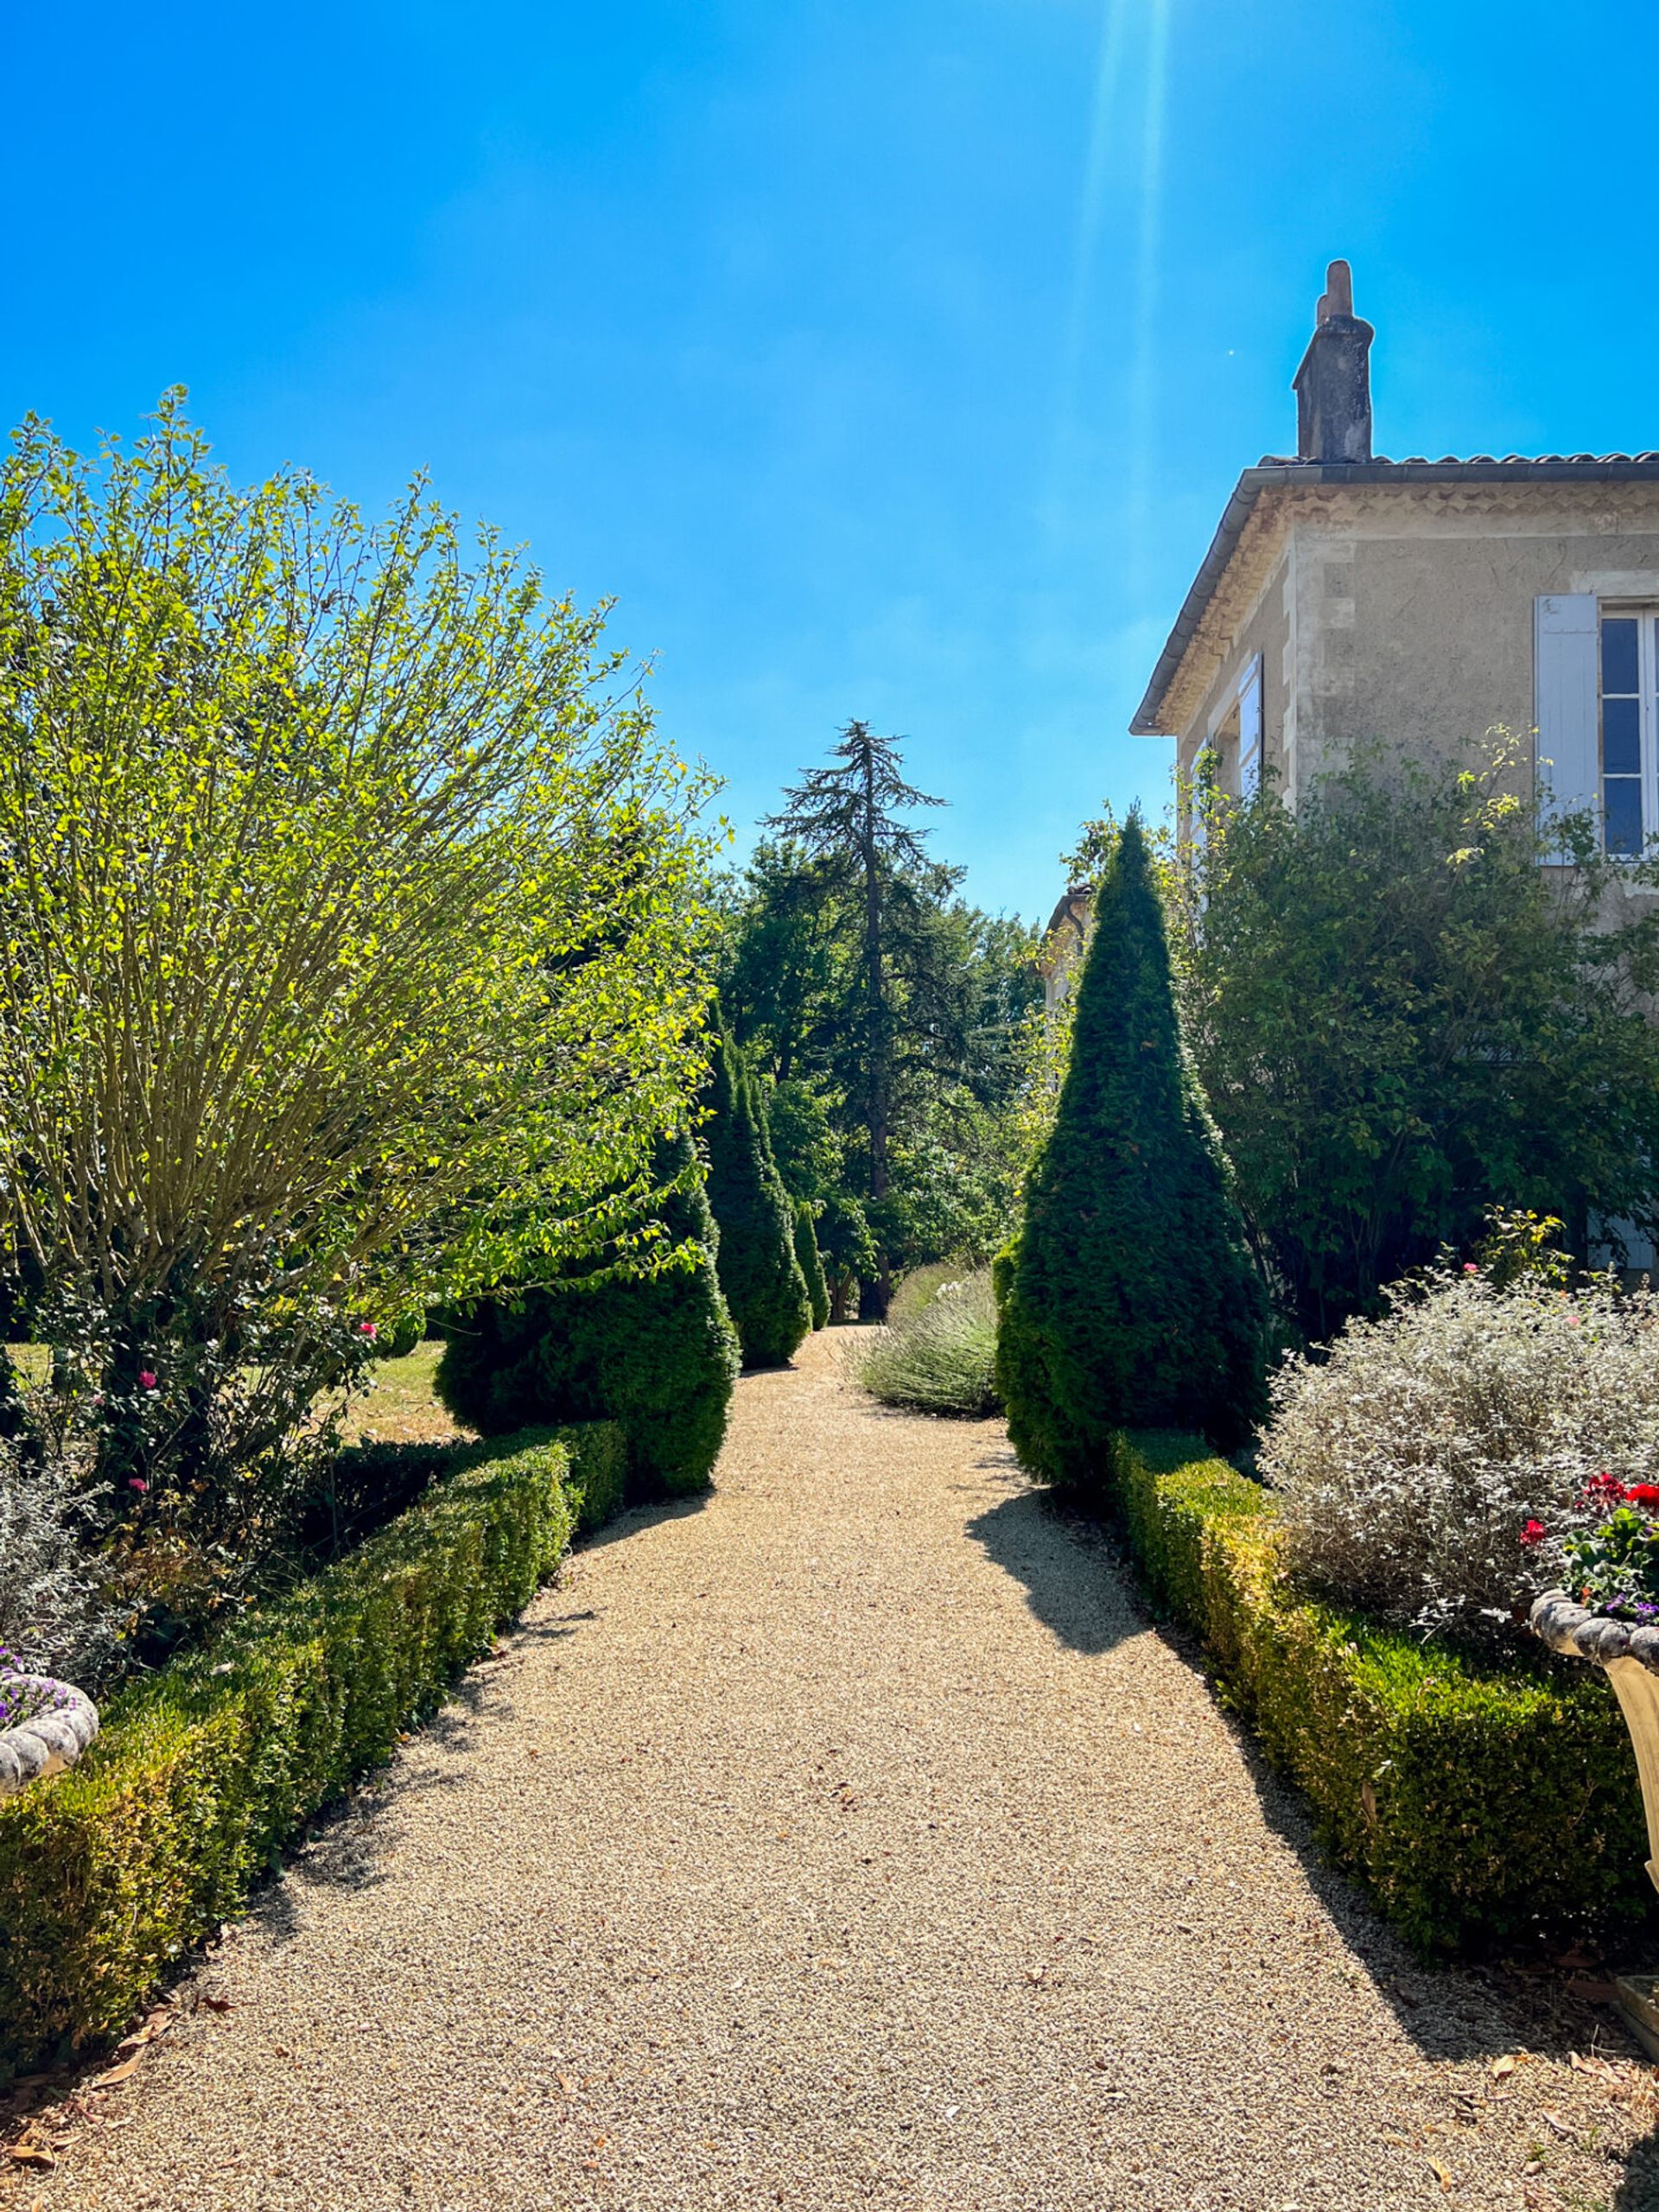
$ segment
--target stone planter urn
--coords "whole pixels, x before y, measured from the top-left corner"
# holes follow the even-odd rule
[[[61,1771],[75,1763],[99,1732],[96,1705],[79,1689],[46,1676],[0,1670],[0,1688],[5,1710],[20,1708],[19,1717],[9,1726],[0,1726],[0,1800],[12,1795],[29,1784]]]
[[[1647,1825],[1650,1856],[1645,1870],[1659,1889],[1659,1629],[1616,1621],[1589,1611],[1560,1589],[1542,1592],[1529,1609],[1529,1627],[1551,1649],[1599,1665],[1605,1670],[1624,1716],[1635,1751]],[[1659,2061],[1659,1976],[1618,1976],[1613,1985],[1620,2009],[1649,2056]]]

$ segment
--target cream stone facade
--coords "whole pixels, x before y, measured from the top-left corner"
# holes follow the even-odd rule
[[[1389,461],[1372,456],[1369,368],[1371,327],[1354,315],[1347,265],[1334,263],[1298,378],[1298,453],[1243,471],[1131,726],[1137,734],[1173,735],[1183,776],[1209,748],[1221,789],[1239,796],[1265,777],[1289,804],[1361,744],[1404,754],[1459,753],[1497,728],[1517,741],[1522,779],[1564,810],[1595,811],[1610,851],[1630,854],[1659,835],[1659,454]]]
[[[1248,473],[1255,495],[1248,519],[1152,713],[1138,719],[1177,737],[1178,769],[1189,775],[1205,745],[1214,747],[1221,787],[1236,795],[1241,788],[1240,732],[1233,727],[1241,683],[1259,674],[1262,763],[1288,804],[1360,742],[1412,753],[1458,753],[1496,727],[1511,732],[1565,804],[1595,804],[1593,789],[1561,785],[1569,761],[1555,762],[1538,690],[1537,601],[1548,596],[1591,595],[1611,608],[1659,607],[1659,464],[1642,461],[1350,464],[1338,469],[1274,463]],[[1641,477],[1610,476],[1605,472],[1642,468]]]

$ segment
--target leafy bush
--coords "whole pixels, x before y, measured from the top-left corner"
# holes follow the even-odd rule
[[[1264,1304],[1205,1106],[1188,1065],[1174,1007],[1161,904],[1140,823],[1133,817],[1122,832],[1098,892],[1095,923],[1077,984],[1071,1048],[1053,1125],[1029,1179],[1002,1305],[996,1373],[1013,1441],[1025,1465],[1042,1479],[1100,1495],[1109,1482],[1115,1433],[1129,1426],[1192,1426],[1224,1444],[1242,1438],[1257,1408],[1263,1352]]]
[[[22,2069],[68,2046],[119,2030],[155,1982],[245,1901],[252,1885],[306,1818],[393,1749],[402,1731],[439,1702],[455,1672],[482,1649],[559,1565],[572,1531],[569,1449],[555,1440],[461,1452],[455,1471],[352,1556],[240,1624],[217,1643],[124,1693],[105,1713],[101,1735],[78,1766],[50,1784],[0,1802],[0,2068]]]
[[[1290,1579],[1270,1496],[1192,1438],[1162,1433],[1120,1440],[1116,1493],[1136,1562],[1158,1600],[1203,1638],[1227,1697],[1249,1721],[1271,1760],[1308,1795],[1322,1842],[1370,1884],[1384,1910],[1426,1949],[1504,1952],[1548,1942],[1603,1938],[1642,1918],[1650,1906],[1641,1799],[1624,1721],[1599,1669],[1523,1653],[1507,1667],[1384,1629],[1362,1615],[1307,1599]]]
[[[1626,1484],[1659,1475],[1659,1302],[1647,1291],[1623,1294],[1603,1278],[1569,1293],[1529,1272],[1502,1287],[1471,1262],[1460,1269],[1440,1267],[1388,1293],[1381,1318],[1351,1321],[1319,1362],[1291,1358],[1271,1382],[1273,1413],[1257,1460],[1284,1524],[1287,1561],[1316,1588],[1397,1625],[1488,1639],[1512,1632],[1511,1611],[1564,1577],[1563,1538],[1605,1516],[1585,1495],[1600,1474]],[[1522,1540],[1529,1521],[1541,1524],[1536,1540]]]
[[[855,1372],[865,1388],[883,1402],[931,1413],[982,1417],[998,1410],[995,1381],[996,1317],[988,1271],[982,1270],[964,1279],[940,1282],[925,1303],[914,1302],[887,1326],[859,1362]]]
[[[794,1205],[794,1243],[796,1256],[807,1287],[812,1329],[819,1332],[828,1325],[830,1313],[830,1294],[816,1235],[813,1206],[806,1200],[795,1200]]]
[[[630,1274],[615,1266],[504,1299],[486,1300],[449,1323],[435,1380],[439,1396],[456,1418],[489,1435],[527,1426],[614,1420],[626,1433],[631,1487],[639,1495],[683,1494],[706,1486],[721,1445],[739,1357],[736,1337],[715,1274],[714,1224],[691,1141],[683,1135],[670,1146],[658,1172],[675,1186],[661,1213],[663,1237],[654,1273]]]
[[[811,1326],[807,1285],[795,1255],[793,1213],[772,1159],[762,1097],[741,1051],[722,1033],[712,1039],[713,1070],[708,1094],[709,1201],[719,1230],[718,1279],[737,1331],[745,1365],[767,1367],[786,1364]]]
[[[1234,1171],[1242,1208],[1303,1340],[1324,1341],[1355,1311],[1372,1311],[1380,1286],[1432,1261],[1440,1247],[1469,1251],[1493,1203],[1563,1214],[1581,1251],[1589,1208],[1649,1224],[1659,1207],[1659,1029],[1649,1018],[1659,940],[1652,899],[1637,896],[1659,870],[1603,855],[1588,818],[1553,825],[1516,794],[1531,781],[1530,743],[1429,763],[1392,752],[1362,754],[1287,805],[1268,783],[1252,801],[1213,803],[1178,913],[1185,1006],[1194,1060]],[[1570,871],[1539,866],[1563,846],[1574,854]]]
[[[386,521],[371,524],[294,471],[241,492],[215,466],[170,393],[149,435],[88,463],[31,419],[0,468],[0,838],[5,958],[0,964],[0,1275],[30,1281],[37,1340],[53,1344],[61,1412],[92,1445],[111,1510],[206,1556],[257,1547],[267,1510],[328,1451],[311,1403],[370,1357],[363,1315],[398,1311],[441,1275],[452,1290],[503,1277],[522,1224],[563,1255],[592,1248],[594,1205],[620,1183],[645,1185],[654,1138],[701,1069],[700,781],[663,750],[594,616],[549,597],[538,577],[486,531],[472,543],[417,485]]]
[[[92,1548],[93,1529],[86,1485],[86,1469],[56,1455],[26,1456],[15,1441],[0,1437],[0,1655],[8,1655],[24,1670],[55,1675],[84,1688],[95,1688],[115,1658],[122,1616],[105,1593],[100,1564]]]

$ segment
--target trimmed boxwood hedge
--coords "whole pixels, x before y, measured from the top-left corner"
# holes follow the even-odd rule
[[[1515,1951],[1549,1940],[1605,1936],[1650,1910],[1645,1832],[1633,1754],[1614,1696],[1597,1669],[1539,1656],[1502,1669],[1436,1643],[1419,1643],[1299,1593],[1281,1567],[1270,1496],[1192,1436],[1151,1432],[1119,1440],[1114,1491],[1132,1549],[1155,1600],[1202,1637],[1225,1695],[1251,1726],[1268,1756],[1311,1799],[1321,1843],[1367,1881],[1389,1916],[1426,1950]]]
[[[392,1751],[402,1731],[439,1704],[450,1681],[527,1602],[565,1554],[579,1510],[585,1522],[616,1493],[621,1442],[605,1426],[467,1448],[422,1498],[353,1553],[207,1647],[113,1700],[97,1743],[72,1772],[0,1802],[0,2078],[124,2027],[139,2002],[179,1958],[244,1904],[251,1887],[308,1817]]]

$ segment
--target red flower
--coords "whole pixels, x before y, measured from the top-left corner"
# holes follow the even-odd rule
[[[155,1371],[146,1369],[139,1371],[137,1379],[140,1388],[147,1391],[154,1391],[157,1386],[157,1377]]]
[[[365,1338],[372,1339],[378,1336],[378,1325],[370,1319],[359,1324],[357,1332]]]
[[[1532,1546],[1546,1539],[1548,1532],[1543,1523],[1535,1518],[1529,1518],[1520,1533],[1519,1541],[1522,1546]]]
[[[141,1493],[147,1492],[149,1485],[145,1479],[132,1477],[129,1481],[129,1486]]]
[[[1601,1471],[1590,1479],[1582,1494],[1583,1501],[1588,1503],[1605,1501],[1611,1503],[1624,1501],[1632,1494],[1607,1471]]]
[[[1650,1506],[1659,1504],[1659,1484],[1643,1483],[1630,1486],[1624,1491],[1624,1495],[1626,1500]]]

